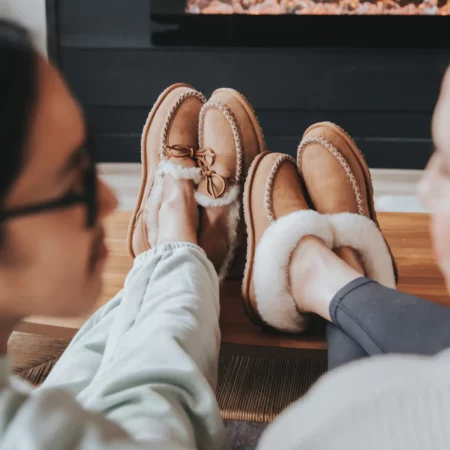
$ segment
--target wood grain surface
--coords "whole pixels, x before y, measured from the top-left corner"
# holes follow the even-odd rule
[[[400,273],[399,290],[437,302],[450,305],[450,299],[447,293],[443,277],[433,259],[429,229],[429,216],[424,214],[390,213],[380,213],[379,217],[381,226],[397,260]],[[240,279],[226,281],[222,289],[221,300],[221,319],[222,341],[224,345],[252,348],[254,351],[272,349],[294,349],[325,350],[326,346],[320,324],[307,334],[291,336],[254,326],[247,318],[241,305],[240,290]],[[110,251],[110,257],[105,270],[103,293],[91,313],[104,304],[121,290],[126,276],[132,265],[132,261],[127,252],[125,239],[130,213],[122,211],[113,214],[107,221],[107,239]],[[83,324],[90,314],[81,317],[68,319],[41,317],[32,317],[26,320],[19,326],[18,331],[65,339],[70,339]]]

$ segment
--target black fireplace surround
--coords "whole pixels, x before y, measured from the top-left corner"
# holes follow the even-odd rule
[[[388,48],[396,47],[407,48],[450,48],[450,17],[431,15],[410,16],[400,15],[305,15],[287,14],[279,15],[263,14],[259,15],[239,14],[187,14],[186,9],[187,0],[152,0],[150,4],[151,40],[154,45],[234,46],[281,47],[327,47]],[[404,5],[411,2],[417,4],[419,0],[395,0],[395,4]]]
[[[161,90],[173,82],[188,82],[208,96],[219,86],[234,87],[245,94],[257,110],[270,150],[294,154],[303,131],[313,122],[327,120],[340,124],[354,136],[372,168],[423,169],[431,149],[430,123],[441,80],[449,61],[449,17],[406,16],[396,17],[372,16],[223,16],[189,15],[184,12],[186,0],[47,0],[50,56],[61,69],[84,107],[95,133],[100,161],[138,162],[140,158],[140,133],[149,110]]]

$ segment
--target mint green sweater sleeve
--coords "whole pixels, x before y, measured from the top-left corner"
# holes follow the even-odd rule
[[[139,256],[126,280],[123,291],[89,320],[74,339],[43,386],[35,391],[15,378],[8,378],[6,362],[2,361],[0,395],[0,450],[19,450],[36,449],[43,450],[127,448],[203,450],[224,450],[229,448],[225,431],[215,396],[218,356],[220,345],[218,280],[214,268],[200,248],[191,244],[179,243],[156,248]]]
[[[114,448],[132,449],[145,448],[138,446],[120,426],[108,420],[100,414],[87,411],[80,406],[68,392],[57,389],[40,392],[33,392],[31,387],[26,383],[16,378],[10,377],[8,361],[3,357],[0,361],[0,449],[5,450],[29,450],[72,449],[76,450]]]

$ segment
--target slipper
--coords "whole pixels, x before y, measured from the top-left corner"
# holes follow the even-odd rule
[[[310,203],[314,210],[322,214],[327,214],[333,229],[334,237],[333,248],[346,247],[354,248],[361,256],[367,276],[390,288],[395,288],[398,281],[398,272],[396,263],[389,246],[380,229],[375,208],[373,187],[369,168],[361,152],[350,135],[337,125],[327,122],[314,124],[307,129],[298,148],[297,163],[298,169],[304,181]]]
[[[196,162],[196,153],[198,149],[198,119],[200,111],[207,98],[187,84],[175,84],[166,89],[159,97],[150,112],[143,131],[141,144],[142,154],[142,179],[137,204],[130,222],[127,239],[129,251],[132,257],[148,250],[156,243],[158,236],[158,214],[162,197],[163,176],[170,173],[175,179],[186,179],[193,180],[195,184],[199,184],[202,179],[202,173]]]
[[[225,251],[217,245],[207,245],[206,252],[209,258],[215,265],[220,282],[226,278],[235,255],[239,240],[241,225],[241,200],[243,184],[250,166],[255,157],[266,149],[264,137],[254,110],[243,95],[232,89],[223,88],[215,91],[209,101],[202,107],[199,120],[199,155],[197,162],[202,174],[202,179],[197,188],[196,197],[197,203],[205,209],[228,206],[226,222],[226,247]],[[222,236],[213,236],[205,215],[201,213],[199,236],[199,241],[218,242]]]
[[[264,152],[254,160],[247,177],[244,194],[244,207],[248,238],[247,260],[242,288],[244,307],[251,321],[259,325],[268,325],[279,330],[291,332],[302,332],[308,327],[310,315],[299,310],[290,292],[289,266],[292,255],[301,239],[310,235],[318,237],[331,249],[333,242],[333,234],[329,219],[310,209],[306,200],[302,180],[298,173],[295,160],[286,154]]]

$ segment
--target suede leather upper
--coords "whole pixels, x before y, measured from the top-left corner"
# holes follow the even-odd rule
[[[318,213],[329,214],[344,212],[358,213],[358,210],[352,185],[348,175],[338,159],[323,145],[319,143],[311,143],[306,146],[299,161],[299,170],[303,177],[313,207]],[[359,162],[346,139],[337,133],[337,128],[334,124],[322,123],[311,126],[305,133],[302,139],[315,138],[321,138],[334,146],[345,159],[356,179],[363,202],[364,214],[371,219],[369,208],[369,197],[366,185],[365,175]]]

